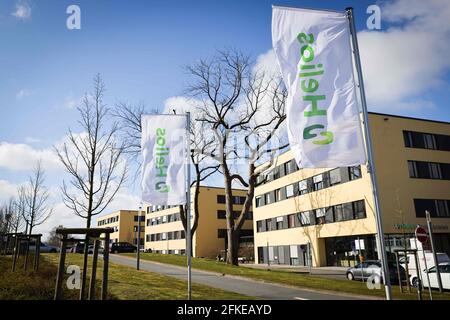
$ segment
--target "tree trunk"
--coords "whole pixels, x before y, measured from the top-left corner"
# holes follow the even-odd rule
[[[227,234],[227,249],[226,262],[227,264],[238,265],[237,256],[237,252],[238,248],[236,245],[236,239],[235,241],[236,234],[234,231],[233,203],[232,184],[230,173],[226,164],[223,161],[222,166],[224,175],[225,195],[226,214]]]

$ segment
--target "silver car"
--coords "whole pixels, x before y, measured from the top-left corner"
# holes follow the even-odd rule
[[[347,279],[352,280],[366,280],[373,275],[376,275],[382,279],[381,272],[381,265],[380,261],[374,260],[368,260],[358,264],[354,267],[348,269],[346,272]],[[397,266],[393,263],[389,263],[388,266],[389,267],[390,279],[393,282],[398,282],[398,277]],[[403,281],[406,279],[406,273],[404,269],[400,265],[400,275]]]

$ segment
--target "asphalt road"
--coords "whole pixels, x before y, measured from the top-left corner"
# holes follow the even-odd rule
[[[259,281],[251,280],[240,277],[226,276],[216,273],[192,269],[192,280],[193,282],[228,291],[239,293],[245,295],[257,297],[262,299],[279,300],[351,300],[367,299],[365,297],[358,297],[354,296],[320,292],[309,290],[299,289],[287,286],[266,283]],[[141,270],[153,272],[185,280],[187,279],[186,269],[181,267],[141,260],[140,265]],[[136,259],[117,255],[110,255],[110,261],[114,263],[135,267],[136,265]]]

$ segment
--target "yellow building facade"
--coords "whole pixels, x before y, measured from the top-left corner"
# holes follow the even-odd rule
[[[135,245],[137,244],[138,218],[139,211],[131,210],[121,210],[111,213],[107,214],[97,218],[97,227],[107,228],[108,227],[114,229],[114,232],[110,234],[110,243],[117,242],[128,242]],[[143,246],[144,240],[145,225],[144,220],[145,219],[144,212],[141,212],[141,235],[140,240],[141,246]]]
[[[374,206],[370,176],[365,165],[347,168],[307,169],[299,170],[290,151],[275,158],[270,168],[261,175],[253,203],[255,261],[259,263],[324,266],[351,266],[358,262],[360,255],[369,260],[377,257],[375,240],[376,228]],[[409,247],[416,225],[426,226],[425,209],[431,212],[435,243],[439,251],[450,253],[450,123],[371,113],[369,115],[383,226],[388,254],[399,248]],[[267,168],[267,164],[262,164],[258,169]]]
[[[220,254],[223,258],[226,248],[226,242],[225,193],[223,188],[207,187],[200,187],[199,200],[199,221],[198,226],[193,238],[193,257],[200,257],[215,258]],[[180,217],[179,206],[173,206],[165,207],[161,206],[146,206],[146,213],[145,242],[145,249],[153,252],[167,254],[185,254],[186,246],[185,232]],[[251,247],[251,255],[253,255],[253,223],[252,214],[250,211],[242,228],[240,235],[241,248]],[[234,204],[233,209],[236,213],[240,211],[245,198],[246,190],[233,189]],[[194,187],[191,190],[191,199],[194,199]],[[193,225],[193,208],[191,208],[191,221]]]

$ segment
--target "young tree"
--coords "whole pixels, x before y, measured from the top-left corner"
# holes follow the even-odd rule
[[[127,164],[121,159],[125,147],[117,141],[118,124],[114,123],[108,127],[108,119],[109,109],[103,100],[105,85],[98,73],[94,79],[94,91],[90,94],[85,94],[83,102],[78,108],[81,118],[78,122],[84,131],[80,134],[75,134],[69,129],[68,140],[61,147],[54,147],[58,157],[71,177],[70,188],[65,180],[61,188],[64,203],[76,215],[86,220],[86,227],[91,228],[92,217],[101,213],[113,200],[126,178],[127,172]],[[83,298],[86,279],[87,254],[88,241],[85,241],[83,275],[80,294]]]
[[[217,161],[223,176],[225,189],[227,233],[227,263],[237,265],[238,261],[239,233],[251,208],[254,191],[260,171],[256,172],[257,162],[263,159],[265,155],[272,154],[284,148],[288,145],[277,143],[274,147],[269,146],[286,118],[285,111],[286,90],[282,88],[278,79],[259,70],[253,70],[249,57],[236,50],[219,51],[216,56],[209,60],[202,60],[186,68],[193,80],[187,91],[197,99],[203,102],[199,107],[201,114],[196,120],[204,123],[215,140],[217,153],[207,155]],[[247,194],[239,215],[235,220],[233,213],[233,194],[232,187],[236,182],[247,188]],[[247,167],[247,171],[244,175],[234,168],[237,161]]]
[[[37,163],[33,172],[29,177],[29,181],[19,193],[19,209],[28,226],[27,234],[32,234],[33,228],[42,224],[49,218],[53,211],[53,209],[48,205],[49,195],[48,188],[44,185],[45,181],[45,173],[40,160]]]

